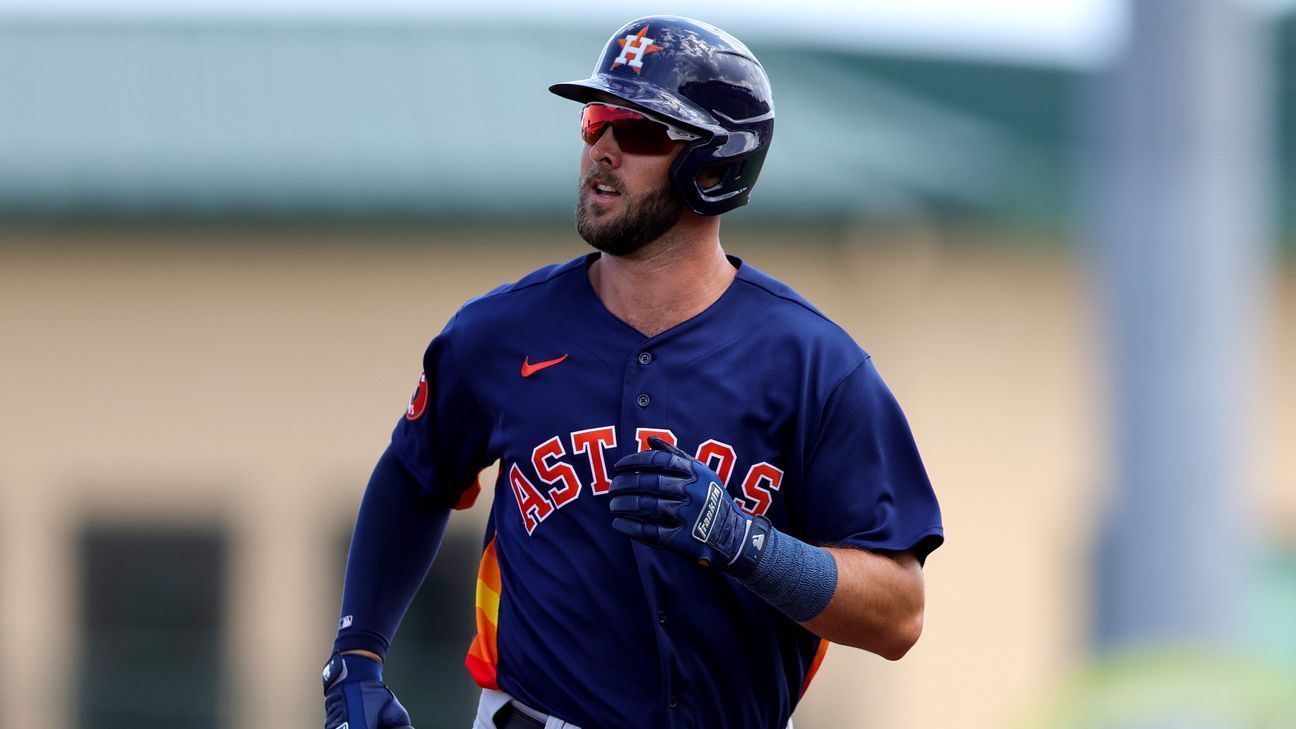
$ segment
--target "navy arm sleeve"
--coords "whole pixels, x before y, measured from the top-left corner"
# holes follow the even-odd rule
[[[398,626],[427,573],[440,546],[451,508],[442,501],[423,494],[418,483],[389,447],[378,461],[365,492],[354,529],[347,562],[340,621],[334,649],[340,651],[361,649],[370,651],[384,658]]]

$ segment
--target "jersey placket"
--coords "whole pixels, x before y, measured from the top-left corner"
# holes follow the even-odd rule
[[[670,360],[667,342],[654,338],[642,342],[625,360],[618,441],[627,445],[620,450],[623,455],[639,450],[650,435],[667,436],[672,424],[668,418]],[[660,709],[664,718],[663,726],[690,726],[690,721],[683,714],[684,703],[679,690],[677,660],[669,631],[670,616],[654,576],[655,566],[661,559],[679,559],[642,544],[634,543],[633,550],[648,609],[645,617],[653,621],[656,639],[661,683]]]

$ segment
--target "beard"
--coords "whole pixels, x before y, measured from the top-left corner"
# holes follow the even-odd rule
[[[603,220],[596,220],[594,215],[604,212],[604,206],[588,201],[591,175],[582,179],[579,189],[576,217],[576,227],[581,237],[595,249],[613,256],[626,256],[635,253],[670,230],[678,222],[684,208],[683,200],[668,180],[659,188],[633,197],[621,189],[621,199],[624,209],[620,215]]]

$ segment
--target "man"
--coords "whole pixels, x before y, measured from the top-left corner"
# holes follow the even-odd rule
[[[528,275],[466,304],[428,347],[418,388],[367,488],[353,537],[334,655],[325,670],[327,729],[406,726],[410,717],[381,682],[381,663],[395,629],[432,560],[451,509],[472,503],[480,470],[497,459],[500,465],[479,574],[476,635],[466,665],[483,690],[474,729],[534,727],[784,727],[831,640],[898,660],[920,636],[923,610],[922,561],[943,540],[939,509],[903,415],[868,357],[847,335],[786,286],[722,251],[718,215],[746,203],[770,143],[775,113],[765,72],[745,45],[713,26],[676,16],[634,20],[612,36],[590,79],[551,86],[552,92],[583,103],[577,230],[599,252]]]

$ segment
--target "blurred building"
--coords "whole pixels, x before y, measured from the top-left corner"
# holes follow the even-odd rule
[[[312,726],[321,714],[316,674],[331,645],[347,539],[364,483],[415,383],[422,349],[462,301],[544,264],[584,252],[569,223],[578,143],[573,106],[545,92],[548,83],[584,75],[603,32],[547,30],[540,44],[522,28],[462,28],[426,25],[7,21],[0,24],[0,319],[5,367],[0,382],[0,728]],[[1112,496],[1104,427],[1108,404],[1091,285],[1071,238],[1079,70],[856,53],[754,43],[777,89],[779,133],[752,205],[725,222],[726,248],[796,287],[868,348],[907,411],[944,509],[949,543],[929,560],[926,636],[902,663],[834,647],[796,720],[801,727],[1005,727],[1038,706],[1086,665],[1091,604],[1089,567],[1099,512]],[[1296,279],[1287,245],[1268,313],[1262,418],[1249,482],[1269,565],[1255,620],[1277,665],[1296,664],[1296,454]],[[437,563],[392,651],[389,678],[421,727],[466,727],[477,695],[461,664],[471,636],[473,579],[489,494],[472,510],[456,515]],[[1279,74],[1280,197],[1290,200],[1296,176],[1294,80]],[[1294,68],[1296,25],[1282,25],[1278,69]]]

